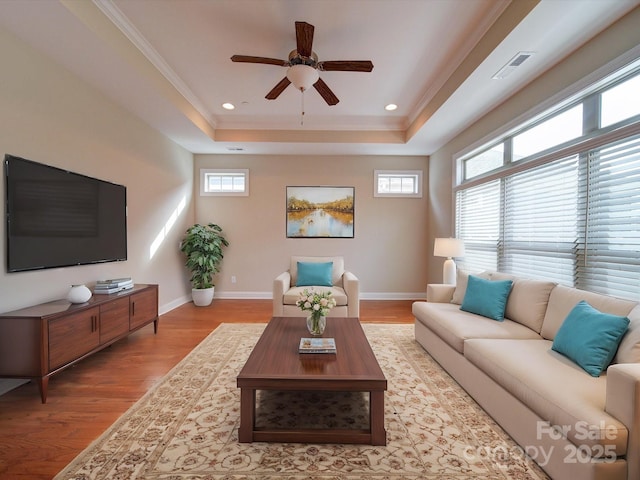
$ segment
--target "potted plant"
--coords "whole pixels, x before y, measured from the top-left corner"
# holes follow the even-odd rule
[[[197,224],[187,229],[179,249],[186,255],[186,266],[191,272],[192,296],[195,306],[206,306],[212,303],[214,291],[213,275],[219,271],[221,262],[223,258],[223,248],[229,245],[222,232],[222,228],[216,224],[210,223],[205,226]]]

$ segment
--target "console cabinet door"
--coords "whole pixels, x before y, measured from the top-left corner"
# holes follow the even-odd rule
[[[158,309],[157,288],[150,288],[150,289],[130,295],[130,308],[129,325],[130,329],[134,329],[142,325],[144,325],[156,319],[158,314]]]
[[[53,319],[48,322],[49,350],[49,371],[54,370],[82,356],[98,346],[100,341],[99,334],[99,307],[93,308],[69,315],[63,318]]]
[[[129,299],[125,297],[114,300],[104,305],[100,305],[100,344],[105,343],[115,338],[128,333],[129,329]]]

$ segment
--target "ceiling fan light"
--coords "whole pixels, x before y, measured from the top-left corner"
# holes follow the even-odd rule
[[[294,65],[288,68],[286,76],[297,89],[303,91],[307,90],[317,82],[319,78],[319,74],[317,70],[309,65],[299,64],[298,65]]]

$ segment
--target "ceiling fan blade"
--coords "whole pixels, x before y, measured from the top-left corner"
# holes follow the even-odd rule
[[[286,88],[291,82],[287,77],[284,77],[265,97],[266,99],[273,100],[277,98]]]
[[[254,63],[263,64],[267,64],[281,66],[289,66],[289,62],[284,60],[272,58],[251,56],[241,55],[234,55],[230,58],[233,62]]]
[[[301,56],[306,57],[311,57],[312,53],[312,48],[314,32],[314,26],[305,22],[295,22],[296,33],[297,51]]]
[[[318,92],[326,102],[329,106],[335,105],[340,102],[336,96],[321,78],[313,85]]]
[[[374,66],[371,61],[325,61],[323,62],[318,62],[318,69],[325,71],[346,71],[367,72],[371,72]]]

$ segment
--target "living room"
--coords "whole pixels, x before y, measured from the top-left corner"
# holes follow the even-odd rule
[[[273,278],[286,268],[291,254],[344,255],[347,266],[360,277],[362,300],[423,300],[426,284],[442,281],[442,259],[433,256],[434,238],[454,235],[454,158],[513,123],[574,92],[585,78],[594,81],[640,56],[640,9],[637,2],[626,2],[629,11],[512,96],[474,121],[460,127],[460,132],[436,150],[419,154],[340,154],[320,154],[200,153],[178,144],[148,121],[138,117],[88,81],[20,38],[8,28],[0,27],[0,58],[4,59],[0,92],[2,152],[127,186],[128,259],[124,262],[57,268],[31,272],[7,273],[5,256],[0,262],[0,313],[65,297],[72,284],[94,285],[97,280],[130,276],[135,282],[159,284],[159,314],[165,314],[190,301],[189,275],[178,247],[185,230],[194,223],[214,222],[222,226],[230,243],[216,285],[216,299],[270,299]],[[286,238],[286,187],[315,185],[354,186],[356,200],[354,238],[310,239]],[[239,197],[200,196],[200,169],[245,169],[249,171],[250,195]],[[384,198],[374,196],[374,171],[422,171],[423,195],[419,198]],[[6,226],[2,221],[0,238],[5,238]],[[135,92],[144,97],[144,88]],[[193,113],[185,106],[186,117]],[[4,181],[0,193],[5,196]]]

